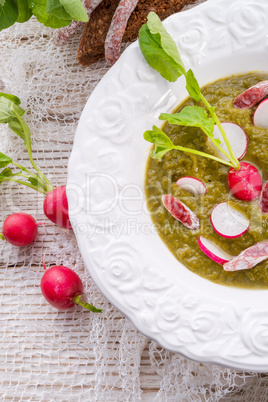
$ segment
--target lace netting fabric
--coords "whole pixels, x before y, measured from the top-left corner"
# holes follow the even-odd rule
[[[1,401],[131,401],[144,400],[167,401],[204,401],[233,400],[240,401],[251,400],[266,401],[268,393],[267,381],[264,375],[238,372],[229,369],[197,363],[163,349],[135,330],[131,323],[112,307],[95,286],[85,269],[74,236],[51,226],[42,226],[35,245],[20,249],[1,242],[0,286],[1,290],[0,363],[0,389]],[[44,27],[33,18],[29,22],[16,25],[0,33],[0,90],[18,95],[28,112],[26,119],[31,129],[34,159],[55,185],[66,184],[67,165],[78,120],[85,104],[92,91],[109,68],[102,60],[91,67],[83,68],[77,63],[76,56],[81,30],[64,47],[55,47],[53,40],[53,30]],[[48,305],[41,294],[40,283],[43,272],[41,261],[45,249],[47,264],[63,264],[72,268],[79,274],[84,284],[87,300],[97,306],[102,306],[105,312],[100,315],[91,313],[78,307],[66,312],[56,310]],[[1,221],[12,212],[24,211],[30,213],[40,222],[44,219],[42,211],[43,196],[29,189],[13,184],[3,184],[1,188],[0,206],[1,210]],[[21,140],[2,124],[0,130],[1,151],[30,168],[28,157]]]

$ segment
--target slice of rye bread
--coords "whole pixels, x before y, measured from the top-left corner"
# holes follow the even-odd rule
[[[106,36],[112,20],[113,15],[120,1],[121,0],[103,0],[91,15],[89,22],[86,25],[79,45],[78,54],[78,59],[79,63],[85,66],[93,63],[104,57],[104,47]],[[180,11],[185,5],[193,4],[197,0],[140,0],[130,17],[127,26],[123,39],[124,42],[132,41],[138,37],[139,30],[146,21],[147,16],[150,11],[156,12],[160,18],[162,20],[175,13]]]

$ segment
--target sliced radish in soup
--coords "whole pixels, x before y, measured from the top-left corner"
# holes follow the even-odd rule
[[[240,236],[248,230],[250,222],[245,216],[235,209],[230,206],[228,202],[223,202],[216,205],[212,211],[211,216],[211,223],[214,229],[220,236],[228,238],[235,238]]]
[[[204,194],[207,192],[206,186],[204,185],[202,181],[193,177],[183,177],[179,179],[178,179],[176,183],[180,188],[190,192],[195,195],[199,195]]]
[[[234,123],[230,122],[223,122],[221,124],[224,130],[232,148],[237,159],[241,159],[246,153],[248,145],[248,139],[246,134],[244,130],[238,125]],[[223,150],[229,153],[221,134],[219,128],[215,124],[213,133],[215,139],[221,140],[221,146]],[[227,161],[229,159],[212,144],[215,149],[219,153],[221,158]]]
[[[215,262],[221,265],[231,260],[233,257],[221,249],[216,245],[214,243],[207,239],[202,236],[199,236],[198,243],[199,246],[202,251],[211,259]]]
[[[268,99],[264,99],[259,105],[255,111],[253,118],[253,124],[258,127],[263,128],[268,128]]]
[[[189,209],[186,205],[176,198],[171,195],[163,195],[162,197],[162,201],[165,208],[171,213],[173,217],[179,221],[186,227],[193,230],[199,229],[199,220],[195,213]]]

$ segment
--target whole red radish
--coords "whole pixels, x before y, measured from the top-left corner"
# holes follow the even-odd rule
[[[46,271],[41,280],[41,289],[42,293],[49,304],[58,309],[63,310],[71,308],[76,304],[78,304],[91,311],[96,313],[100,313],[103,311],[87,303],[81,301],[83,292],[83,285],[78,275],[73,271],[71,269],[64,266],[53,266]],[[46,269],[45,263],[44,268]]]
[[[3,225],[2,232],[4,239],[10,243],[15,246],[22,247],[26,246],[33,242],[37,236],[38,230],[38,224],[32,216],[26,213],[14,213],[6,218]]]
[[[262,187],[262,180],[258,170],[254,166],[249,163],[245,162],[240,162],[240,168],[237,170],[233,168],[230,169],[228,175],[228,183],[231,193],[237,198],[244,201],[251,201],[257,198],[260,194]]]
[[[66,185],[60,186],[55,189],[46,196],[43,206],[44,212],[48,219],[49,219],[56,224],[60,226],[68,229],[72,229],[72,227],[69,218],[68,206],[68,202],[66,192]]]

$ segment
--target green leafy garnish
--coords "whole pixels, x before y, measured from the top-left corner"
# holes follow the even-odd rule
[[[12,131],[21,138],[28,153],[29,159],[36,173],[31,172],[29,169],[14,161],[8,156],[0,152],[0,168],[5,168],[4,170],[0,172],[0,184],[4,181],[13,181],[25,185],[42,193],[45,194],[53,190],[53,186],[46,176],[42,172],[33,159],[31,141],[31,134],[29,126],[26,123],[23,118],[26,112],[20,105],[20,98],[10,94],[0,93],[0,123],[7,124]],[[19,170],[13,172],[10,168],[6,168],[6,167],[11,164],[19,169]]]
[[[174,82],[182,75],[186,73],[181,58],[174,41],[164,28],[158,16],[154,13],[149,13],[148,18],[148,23],[143,25],[139,32],[139,43],[143,54],[148,64],[160,73],[163,77],[169,81]]]
[[[233,166],[230,162],[223,160],[213,155],[208,154],[194,149],[174,145],[170,139],[161,129],[154,125],[153,130],[149,130],[145,131],[144,135],[144,139],[149,142],[153,143],[155,146],[153,150],[150,155],[154,159],[161,160],[164,154],[171,150],[178,150],[183,152],[190,153],[205,157],[222,163],[229,166]]]
[[[168,121],[171,124],[186,126],[198,127],[202,129],[208,137],[213,137],[214,125],[213,119],[208,117],[206,110],[202,107],[194,106],[187,106],[178,113],[172,114],[161,113],[159,119]]]
[[[19,15],[18,6],[18,4],[16,0],[1,0],[0,3],[0,30],[4,29],[9,27],[15,23]]]
[[[33,14],[36,17],[38,21],[51,28],[60,28],[69,25],[72,20],[88,22],[88,18],[87,13],[81,1],[79,0],[0,0],[0,31],[11,26],[16,22],[22,23],[29,20]]]
[[[46,9],[47,14],[51,15],[55,17],[68,20],[72,19],[69,13],[67,13],[67,12],[61,4],[59,0],[47,0]]]
[[[87,13],[80,0],[59,0],[61,4],[67,12],[74,20],[79,21],[87,22],[89,19]]]
[[[30,3],[31,8],[33,13],[39,22],[43,23],[45,26],[53,28],[60,28],[69,25],[72,20],[72,17],[68,20],[54,15],[49,15],[46,10],[47,4],[47,0],[31,0]]]
[[[197,80],[192,70],[186,70],[175,43],[163,26],[159,18],[154,12],[149,12],[147,19],[147,23],[142,26],[139,33],[139,44],[144,57],[149,65],[154,69],[160,73],[162,77],[169,81],[174,82],[183,74],[186,80],[186,88],[191,98],[197,102],[202,101],[212,118],[209,118],[205,109],[198,106],[193,106],[185,107],[180,113],[172,114],[161,113],[160,120],[166,120],[171,124],[176,124],[186,126],[200,127],[206,134],[220,151],[229,159],[230,163],[226,163],[223,159],[215,158],[220,162],[231,166],[237,169],[241,166],[233,151],[227,136],[215,112],[215,108],[211,106],[202,93]],[[155,149],[150,156],[159,159],[169,150],[157,141],[159,140],[155,137]],[[228,150],[228,153],[222,149],[220,141],[213,138],[214,124],[217,125]],[[146,138],[151,138],[150,135],[156,135],[157,130],[154,125],[153,131],[145,131],[144,137],[148,142],[153,142]],[[202,153],[202,155],[215,160],[208,154]]]
[[[28,0],[18,0],[18,9],[19,13],[18,18],[16,22],[22,23],[27,21],[31,18],[32,14],[32,10],[29,8],[29,4]]]

